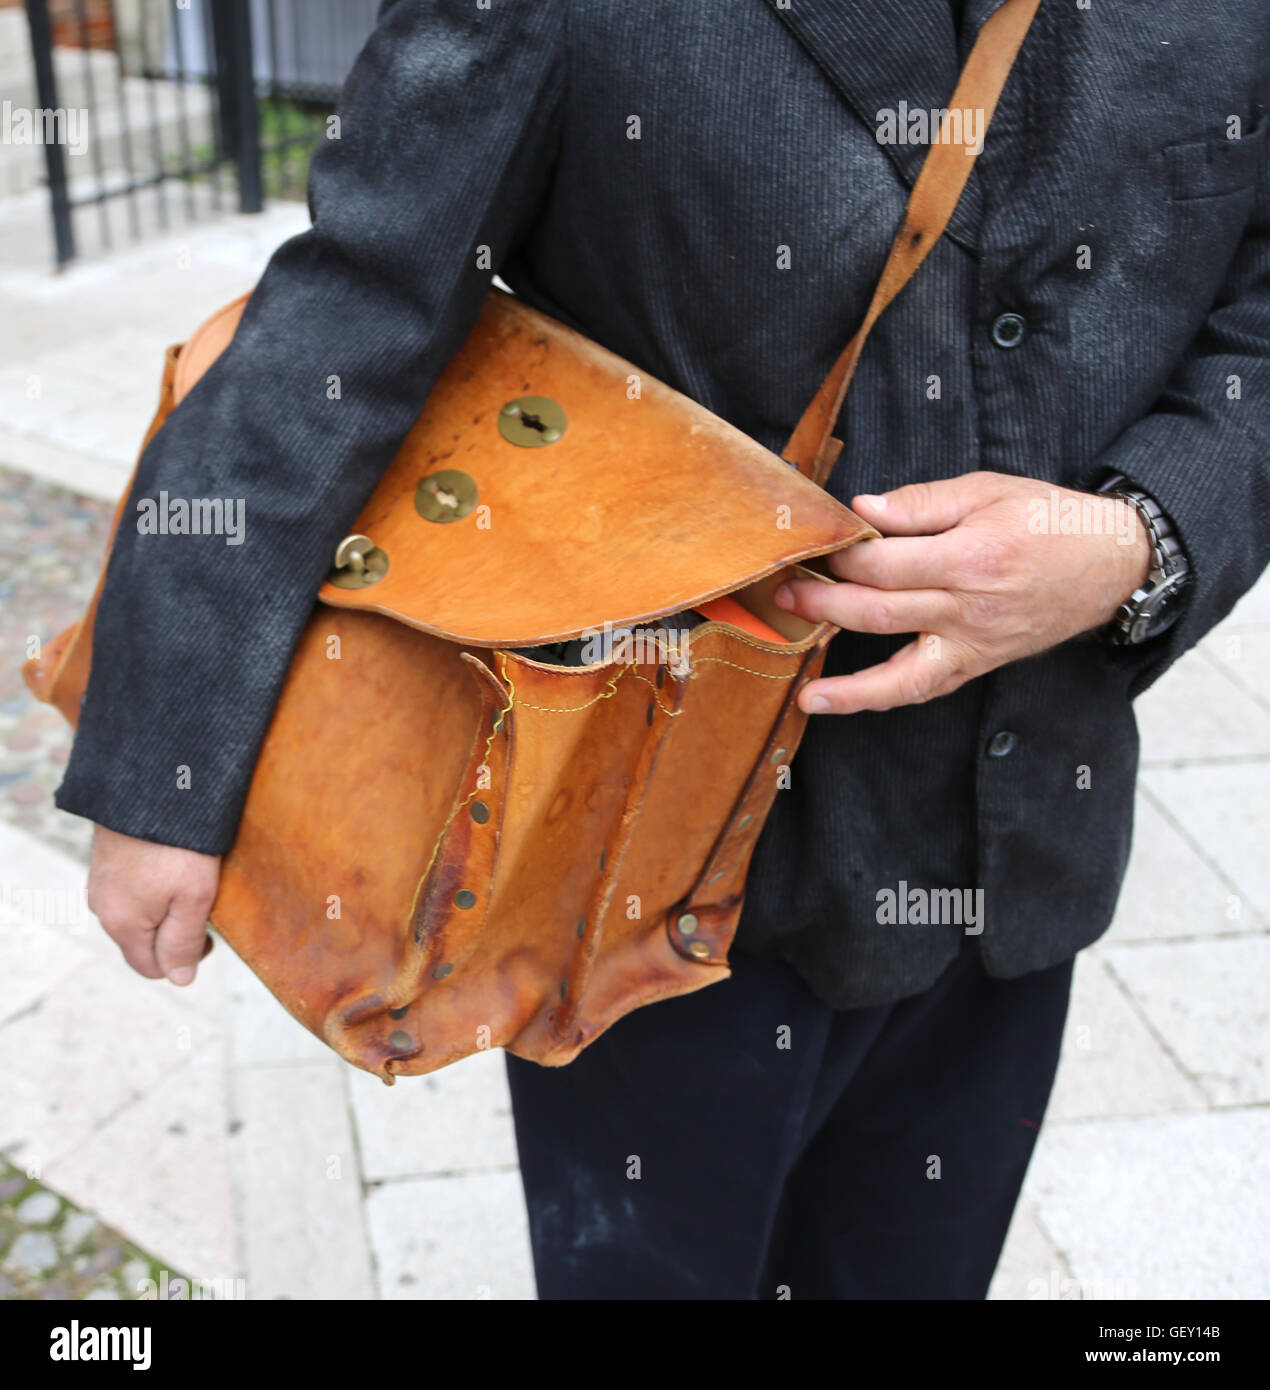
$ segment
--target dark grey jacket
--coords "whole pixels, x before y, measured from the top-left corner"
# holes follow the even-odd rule
[[[274,255],[235,340],[146,451],[135,494],[245,498],[246,543],[119,533],[97,626],[93,676],[59,805],[130,834],[216,853],[227,849],[290,653],[333,552],[481,306],[492,265],[526,298],[687,393],[776,450],[861,316],[924,149],[875,139],[881,111],[943,106],[961,61],[949,0],[661,0],[395,0],[346,84],[340,138],[323,144],[309,186],[315,226]],[[984,888],[987,926],[979,940],[990,971],[1007,977],[1061,961],[1098,936],[1111,916],[1129,845],[1137,745],[1131,700],[1226,613],[1266,563],[1270,464],[1270,196],[1266,167],[1270,11],[1263,0],[1043,3],[951,230],[875,332],[845,409],[846,447],[831,486],[840,497],[984,468],[1088,487],[1116,468],[1155,495],[1177,525],[1197,577],[1182,622],[1152,646],[1115,652],[1086,639],[1003,669],[931,704],[885,713],[815,720],[757,853],[740,944],[790,959],[824,997],[843,1007],[898,997],[926,986],[958,947],[959,927],[879,924],[877,893],[900,885]],[[839,671],[875,661],[901,642],[843,634],[831,657]],[[992,325],[1006,311],[1026,320],[1020,345],[998,346]],[[961,55],[995,0],[966,0]],[[1000,730],[1016,735],[1008,757],[985,755]]]

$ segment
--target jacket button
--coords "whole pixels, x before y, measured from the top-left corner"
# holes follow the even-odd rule
[[[992,341],[999,347],[1010,350],[1020,345],[1025,337],[1026,323],[1023,317],[1016,313],[1011,312],[1001,314],[994,320],[991,330]]]
[[[988,743],[987,752],[990,757],[1001,758],[1008,756],[1013,750],[1016,744],[1016,736],[1014,732],[1006,730],[996,732]]]

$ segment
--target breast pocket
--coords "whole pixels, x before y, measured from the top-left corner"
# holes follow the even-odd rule
[[[1219,136],[1176,142],[1165,147],[1163,154],[1169,198],[1175,202],[1222,197],[1249,189],[1263,172],[1270,118],[1263,113],[1259,124],[1237,139]]]

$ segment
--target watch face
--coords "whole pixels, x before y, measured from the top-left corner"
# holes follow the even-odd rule
[[[1162,582],[1143,600],[1133,624],[1130,640],[1135,643],[1149,640],[1166,630],[1175,622],[1181,607],[1181,597],[1185,586],[1186,574],[1177,574]]]

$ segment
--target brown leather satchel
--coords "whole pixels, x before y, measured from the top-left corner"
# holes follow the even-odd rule
[[[721,419],[577,333],[496,290],[339,551],[299,645],[261,750],[235,844],[226,858],[210,921],[295,1017],[349,1061],[384,1078],[428,1072],[490,1045],[548,1065],[564,1064],[627,1011],[725,979],[751,851],[804,731],[795,693],[820,671],[834,626],[812,625],[773,606],[772,591],[790,574],[825,578],[802,564],[877,534],[821,487],[841,447],[829,434],[869,329],[941,235],[974,161],[946,124],[924,165],[868,313],[778,458]],[[990,114],[1039,0],[1010,0],[985,23],[950,104]],[[24,668],[30,688],[74,723],[87,679],[99,585],[86,616]],[[245,300],[237,300],[167,354],[159,406],[146,443],[231,338]],[[543,644],[593,641],[589,664],[569,664]],[[698,510],[678,486],[685,475],[699,479],[712,507]],[[574,501],[568,529],[558,525],[563,478]],[[640,399],[626,400],[631,375],[642,379]]]

